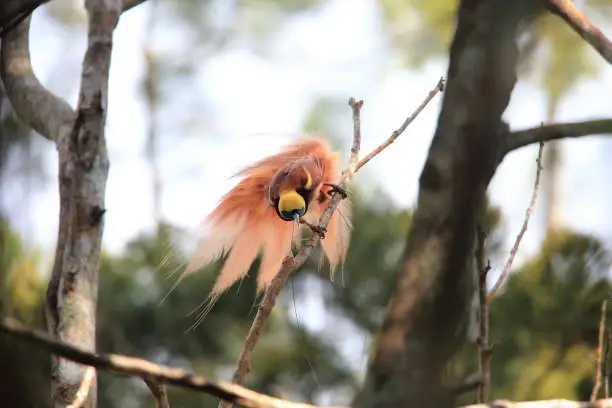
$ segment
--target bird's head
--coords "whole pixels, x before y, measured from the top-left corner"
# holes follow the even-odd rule
[[[286,221],[294,221],[299,223],[300,218],[308,211],[308,207],[311,200],[315,185],[315,181],[313,178],[313,171],[309,169],[301,163],[296,163],[279,170],[272,179],[269,190],[270,196],[270,203],[275,209],[279,217]]]

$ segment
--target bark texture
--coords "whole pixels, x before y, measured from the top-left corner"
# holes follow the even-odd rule
[[[433,141],[421,176],[417,207],[401,264],[398,268],[394,292],[363,387],[353,404],[359,408],[438,407],[454,406],[451,394],[443,388],[442,376],[446,363],[464,341],[470,304],[475,288],[472,262],[478,217],[481,213],[487,187],[496,168],[503,157],[508,127],[502,119],[516,81],[515,69],[518,53],[515,38],[520,25],[528,22],[538,9],[538,3],[528,0],[509,2],[502,0],[462,0],[458,6],[456,32],[451,46],[447,86]]]
[[[59,159],[60,221],[54,264],[47,292],[46,311],[49,332],[57,338],[86,350],[95,351],[98,275],[105,208],[105,191],[109,166],[104,131],[106,116],[108,79],[112,47],[112,36],[122,10],[121,0],[86,0],[85,5],[88,15],[88,47],[84,56],[78,107],[76,112],[62,99],[52,94],[41,85],[32,71],[28,49],[30,16],[26,16],[2,38],[1,73],[10,101],[18,116],[35,130],[56,143]],[[85,377],[86,367],[56,356],[52,359],[51,390],[53,403],[58,407],[63,407],[73,402]],[[96,382],[94,377],[84,406],[95,407]]]

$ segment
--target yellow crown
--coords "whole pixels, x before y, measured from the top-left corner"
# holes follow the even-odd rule
[[[290,211],[304,209],[305,207],[305,202],[302,196],[301,196],[294,190],[290,190],[281,193],[278,206],[280,211],[285,211],[289,212]]]

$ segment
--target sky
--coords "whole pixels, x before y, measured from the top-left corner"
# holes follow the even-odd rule
[[[257,55],[245,46],[235,46],[202,60],[194,79],[167,97],[176,103],[163,111],[162,136],[168,136],[162,145],[163,215],[169,222],[194,229],[235,181],[228,178],[236,169],[273,152],[297,133],[314,99],[322,95],[346,101],[352,96],[366,101],[362,113],[362,155],[370,151],[390,135],[419,104],[446,71],[446,58],[434,61],[417,70],[408,70],[389,57],[389,49],[383,38],[378,4],[371,0],[332,0],[319,10],[293,20],[272,37],[270,58]],[[109,89],[109,108],[106,134],[111,164],[106,196],[107,209],[103,244],[106,251],[117,252],[131,239],[154,226],[149,169],[144,155],[148,118],[139,85],[145,69],[141,49],[149,8],[147,2],[123,15],[115,34]],[[563,141],[564,167],[562,174],[562,212],[564,225],[582,232],[596,234],[609,245],[612,240],[612,223],[608,216],[612,203],[610,184],[612,138],[602,136]],[[381,187],[399,207],[409,208],[415,205],[419,177],[433,133],[442,98],[436,97],[399,140],[370,163],[353,181]],[[76,102],[82,55],[86,47],[85,26],[69,34],[44,14],[47,4],[33,14],[31,46],[34,71],[48,88],[67,99],[74,107]],[[30,192],[13,183],[4,204],[13,209],[13,223],[23,235],[26,242],[52,254],[56,236],[59,205],[57,190],[57,157],[51,142],[44,144],[43,164],[49,175],[48,184]],[[489,188],[493,204],[501,206],[508,234],[505,246],[509,249],[522,223],[533,185],[537,147],[531,146],[511,153],[500,166]],[[602,73],[578,84],[561,105],[557,121],[576,121],[611,116],[612,72],[593,51]],[[545,118],[544,94],[532,82],[520,80],[504,117],[514,130],[539,125]],[[543,236],[543,219],[536,204],[536,212],[521,245],[516,264],[535,252]],[[168,26],[159,37],[159,52],[170,57],[181,46],[182,31]],[[347,104],[345,115],[339,119],[345,134],[343,156],[347,158],[351,132],[351,112]],[[303,315],[318,313],[309,307],[299,311]],[[504,266],[494,265],[493,276]],[[612,37],[612,28],[601,26]]]
[[[347,101],[350,96],[365,100],[362,116],[364,154],[383,141],[415,108],[446,71],[446,58],[435,61],[418,70],[408,70],[389,58],[389,50],[383,39],[378,5],[371,0],[333,0],[316,12],[293,20],[273,37],[271,58],[262,58],[243,46],[233,47],[203,61],[193,83],[186,84],[179,96],[172,95],[179,106],[164,112],[162,133],[168,140],[162,144],[163,214],[168,221],[194,229],[235,181],[228,178],[232,172],[250,162],[273,152],[297,132],[311,104],[317,96],[324,95]],[[143,33],[150,9],[146,3],[121,16],[115,36],[109,87],[109,111],[107,119],[107,137],[111,166],[107,188],[107,210],[104,237],[105,250],[119,252],[126,242],[154,225],[149,171],[144,153],[148,119],[139,86],[145,69],[142,55]],[[563,142],[565,167],[562,174],[563,220],[568,226],[609,239],[612,235],[612,222],[605,222],[612,198],[607,187],[609,168],[607,156],[612,150],[612,140],[599,136]],[[418,179],[434,130],[442,98],[437,97],[394,145],[376,158],[354,182],[374,183],[384,189],[398,206],[414,207],[418,186]],[[38,9],[33,16],[31,45],[34,70],[46,86],[76,105],[81,59],[86,45],[85,26],[73,33],[66,33]],[[502,163],[490,186],[492,201],[503,209],[511,239],[520,228],[533,184],[537,147],[531,146],[512,153]],[[16,223],[28,241],[48,250],[53,247],[56,235],[58,210],[56,154],[49,142],[44,156],[50,179],[46,188],[35,191],[26,211],[16,218]],[[609,96],[612,89],[612,71],[603,69],[599,76],[579,84],[561,105],[558,121],[571,121],[602,117],[610,114]],[[519,81],[505,116],[514,130],[537,125],[545,118],[544,94],[529,81]],[[213,124],[205,118],[204,132],[184,136],[173,119],[192,107],[199,110],[198,100],[205,100],[205,114],[214,117]],[[537,212],[522,243],[519,260],[535,250],[542,237],[542,220]],[[168,27],[159,38],[159,54],[170,54],[182,35],[180,31]],[[343,127],[346,132],[344,158],[349,149],[351,120],[350,109],[347,104]],[[64,50],[65,59],[60,62],[57,55]],[[595,60],[604,68],[601,58],[594,53]]]

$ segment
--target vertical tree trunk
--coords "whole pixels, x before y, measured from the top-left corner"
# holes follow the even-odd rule
[[[483,209],[486,190],[492,176],[502,157],[502,137],[509,131],[501,117],[506,108],[516,81],[517,45],[515,39],[519,27],[541,7],[541,3],[530,0],[461,0],[458,7],[456,31],[451,47],[447,79],[448,84],[434,137],[420,179],[418,202],[402,261],[398,267],[394,293],[377,342],[373,359],[369,366],[365,384],[353,403],[358,408],[439,407],[452,407],[454,403],[451,395],[445,391],[442,376],[447,363],[464,341],[471,300],[474,293],[474,279],[472,263],[477,219]]]
[[[122,10],[120,0],[84,0],[88,16],[88,46],[84,56],[78,107],[76,114],[65,101],[52,94],[42,86],[33,73],[29,55],[29,16],[3,37],[1,53],[2,78],[12,105],[18,116],[43,136],[55,142],[59,156],[60,221],[54,264],[47,292],[46,306],[48,330],[55,336],[62,340],[88,350],[95,350],[96,338],[96,313],[99,266],[105,208],[105,191],[109,165],[105,137],[108,83],[113,33]],[[55,356],[52,360],[51,385],[52,400],[56,407],[64,407],[73,402],[78,392],[85,392],[88,396],[83,406],[96,407],[96,380],[94,376],[90,386],[80,390],[85,378],[86,367]]]

